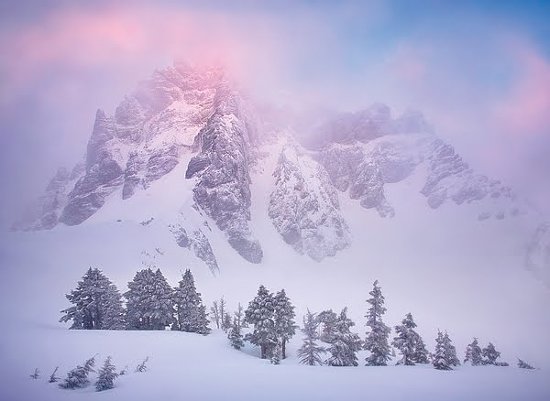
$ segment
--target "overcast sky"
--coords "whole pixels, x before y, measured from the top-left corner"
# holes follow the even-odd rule
[[[355,110],[377,101],[385,102],[398,112],[411,108],[423,111],[440,136],[451,142],[475,169],[510,184],[529,197],[550,215],[550,18],[550,2],[518,1],[371,1],[278,1],[274,2],[250,1],[93,1],[22,1],[3,0],[0,4],[0,184],[2,189],[0,221],[13,220],[13,213],[32,196],[40,193],[58,166],[70,166],[83,157],[97,107],[111,113],[120,99],[155,69],[168,65],[177,57],[192,60],[221,59],[232,68],[242,82],[274,101],[325,105],[343,110]]]

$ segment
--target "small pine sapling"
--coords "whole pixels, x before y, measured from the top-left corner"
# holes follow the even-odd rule
[[[239,323],[239,319],[235,316],[233,320],[233,323],[228,335],[229,341],[230,339],[231,346],[237,350],[240,350],[244,345],[243,337],[241,331],[241,327]]]
[[[136,373],[142,373],[147,371],[148,370],[147,363],[149,359],[148,355],[140,364],[138,364],[135,370]]]
[[[518,362],[517,364],[518,368],[531,370],[535,369],[535,368],[526,362],[519,358],[518,357]]]
[[[114,380],[120,375],[116,372],[116,368],[111,361],[110,355],[105,361],[103,367],[99,370],[98,375],[98,379],[95,384],[96,390],[97,392],[103,391],[114,388]]]
[[[63,382],[59,384],[59,387],[65,389],[73,389],[86,387],[89,383],[88,377],[89,373],[94,371],[93,367],[95,364],[95,357],[92,357],[85,362],[84,366],[78,366],[74,369],[67,373],[67,378]]]
[[[54,370],[50,376],[49,380],[47,381],[50,383],[54,383],[59,381],[60,379],[60,378],[56,376],[56,374],[58,370],[59,366],[57,366]]]

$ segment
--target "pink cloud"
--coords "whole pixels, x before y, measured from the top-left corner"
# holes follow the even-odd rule
[[[495,104],[492,117],[495,121],[495,128],[507,134],[516,135],[550,135],[550,62],[543,57],[530,45],[516,40],[510,46],[510,50],[516,59],[519,66],[518,76],[503,98]]]
[[[7,57],[2,67],[10,86],[2,89],[4,95],[33,87],[35,80],[50,79],[44,74],[51,74],[51,69],[73,70],[78,73],[93,69],[100,69],[113,72],[143,64],[161,67],[180,57],[200,64],[220,60],[236,75],[247,75],[255,71],[262,73],[278,68],[286,59],[284,53],[293,47],[278,34],[271,17],[257,14],[239,17],[221,13],[196,9],[136,6],[132,8],[72,9],[55,11],[38,24],[21,26],[0,38],[0,51],[13,57]]]

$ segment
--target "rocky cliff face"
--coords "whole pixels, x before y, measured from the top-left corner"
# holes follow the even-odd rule
[[[386,198],[384,190],[386,184],[397,183],[407,178],[422,164],[426,171],[425,183],[421,191],[431,208],[436,209],[449,200],[458,205],[482,200],[486,198],[500,199],[502,205],[499,209],[483,211],[477,218],[482,220],[492,217],[499,219],[509,216],[514,216],[524,212],[514,201],[516,197],[508,187],[503,186],[500,182],[478,174],[470,168],[454,150],[452,146],[433,135],[431,127],[425,122],[421,114],[414,112],[407,113],[393,120],[389,111],[378,104],[374,109],[368,109],[363,112],[338,117],[337,133],[330,132],[335,126],[330,123],[324,125],[319,131],[322,138],[330,137],[335,139],[322,147],[318,154],[318,159],[328,172],[334,186],[343,192],[347,192],[351,199],[357,199],[364,208],[376,210],[381,217],[393,217],[396,211]]]
[[[268,213],[274,225],[286,243],[292,246],[299,253],[306,254],[315,260],[320,261],[328,256],[334,256],[339,251],[347,247],[350,243],[349,230],[347,224],[341,214],[337,192],[331,184],[325,169],[303,152],[295,143],[284,147],[279,157],[276,169],[273,174],[275,181],[275,186],[270,198]]]
[[[226,234],[229,243],[243,258],[253,263],[261,262],[263,254],[260,244],[252,235],[249,228],[251,199],[249,170],[252,147],[255,141],[254,129],[251,125],[239,95],[226,85],[219,89],[215,102],[215,111],[197,137],[198,154],[190,160],[186,174],[186,179],[196,177],[197,181],[193,191],[194,200],[207,215],[215,221],[218,228]]]
[[[181,154],[189,153],[197,134],[213,113],[214,98],[224,72],[218,68],[195,70],[183,64],[176,65],[154,73],[150,79],[141,83],[136,91],[121,102],[112,117],[100,109],[96,114],[94,128],[87,147],[84,173],[73,183],[61,176],[57,179],[58,195],[55,202],[56,218],[52,216],[51,206],[46,207],[43,213],[30,214],[18,227],[36,229],[51,229],[59,222],[69,225],[80,225],[103,206],[107,197],[122,187],[121,198],[128,199],[138,190],[148,188],[150,184],[172,171],[179,162]],[[46,189],[51,198],[53,189]]]

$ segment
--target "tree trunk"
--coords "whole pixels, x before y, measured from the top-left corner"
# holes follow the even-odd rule
[[[284,338],[282,341],[282,349],[281,347],[282,355],[282,359],[286,359],[286,341]]]
[[[264,345],[262,345],[260,346],[261,350],[261,359],[266,359],[266,346]]]

